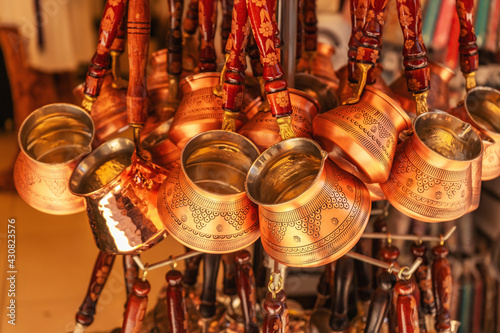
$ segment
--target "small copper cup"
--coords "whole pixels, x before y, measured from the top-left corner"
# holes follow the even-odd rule
[[[256,205],[249,200],[244,190],[244,185],[246,174],[252,163],[259,155],[257,147],[246,138],[236,133],[218,130],[199,134],[187,142],[181,153],[181,165],[173,170],[160,189],[158,200],[158,208],[161,218],[170,234],[181,243],[193,249],[208,253],[227,253],[236,251],[247,247],[259,238],[259,225]]]
[[[359,239],[367,224],[371,208],[370,198],[367,188],[359,179],[344,171],[327,159],[328,155],[313,140],[304,138],[292,138],[275,144],[259,156],[248,172],[246,183],[246,190],[249,198],[259,206],[259,215],[262,243],[266,252],[275,260],[288,266],[303,267],[311,267],[320,266],[336,260],[350,250]]]

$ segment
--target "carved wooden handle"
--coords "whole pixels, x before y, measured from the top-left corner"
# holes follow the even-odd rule
[[[379,253],[380,259],[390,264],[396,263],[400,253],[398,248],[390,244],[385,244],[381,249]],[[393,305],[389,309],[388,318],[389,328],[390,332],[394,332],[396,330],[397,320],[397,312],[395,309],[395,305],[396,299],[393,299]],[[383,269],[379,269],[379,274],[382,273]]]
[[[305,52],[315,52],[317,49],[317,35],[318,29],[317,24],[318,22],[316,14],[316,0],[305,0],[304,11],[304,30]]]
[[[263,327],[263,333],[279,333],[283,331],[283,324],[281,316],[284,310],[283,308],[283,304],[276,299],[269,298],[264,301],[263,307],[265,312]]]
[[[217,2],[214,0],[199,0],[199,24],[201,39],[200,61],[199,66],[200,72],[215,72],[217,67],[216,60],[216,54],[214,41],[216,29],[216,10]]]
[[[97,302],[112,269],[116,255],[107,253],[100,251],[96,259],[87,291],[86,295],[76,315],[76,322],[82,326],[87,327],[91,325],[94,319]]]
[[[399,332],[416,333],[420,333],[418,313],[418,309],[413,293],[415,290],[415,285],[411,281],[407,281],[399,280],[395,286],[395,290],[398,295],[397,300],[397,320],[398,324]]]
[[[259,332],[257,321],[256,306],[256,296],[255,281],[253,269],[250,263],[250,253],[245,250],[238,252],[235,257],[235,260],[237,264],[236,275],[236,282],[239,296],[241,301],[243,316],[244,316],[245,332],[254,333]]]
[[[427,248],[424,243],[416,244],[414,242],[411,246],[411,251],[415,259],[422,258],[422,262],[415,274],[418,284],[420,295],[420,301],[423,314],[436,314],[436,307],[435,300],[432,287],[432,281],[431,270],[428,264],[426,256]]]
[[[198,27],[198,23],[199,15],[198,17],[199,5],[199,0],[191,0],[188,6],[185,19],[184,18],[183,28],[184,32],[190,35],[194,35],[195,34]]]
[[[170,332],[173,333],[183,333],[187,332],[187,313],[186,306],[184,300],[184,290],[182,284],[183,278],[181,272],[174,270],[170,270],[166,275],[166,280],[168,284],[166,294],[166,299],[169,318]]]
[[[167,39],[167,73],[171,75],[180,75],[182,70],[182,38],[181,23],[183,11],[184,4],[184,0],[169,0],[170,18],[170,28]]]
[[[357,83],[359,79],[359,75],[356,75],[356,60],[358,48],[360,44],[361,37],[363,36],[363,27],[365,26],[367,13],[368,4],[368,0],[350,0],[351,28],[351,35],[348,44],[348,78],[349,82],[353,83]]]
[[[229,38],[231,31],[232,19],[233,5],[233,1],[235,0],[221,0],[222,9],[222,13],[221,36],[221,50],[224,52],[226,49],[227,42]]]
[[[451,301],[452,283],[451,268],[447,256],[449,252],[447,248],[443,245],[437,245],[432,250],[432,252],[435,257],[432,266],[432,277],[434,294],[436,302],[437,314],[435,327],[438,333],[441,332],[449,332],[451,325],[450,309]]]
[[[382,30],[385,22],[385,11],[388,1],[389,0],[373,0],[368,2],[366,22],[363,31],[363,35],[360,40],[360,44],[357,51],[356,61],[361,63],[376,64],[381,49],[382,39]]]
[[[460,63],[461,71],[465,74],[475,72],[478,68],[479,61],[478,56],[478,47],[476,43],[476,36],[474,30],[474,24],[473,20],[474,16],[474,0],[456,0],[456,7],[459,18],[460,26],[459,48],[460,56]]]
[[[120,54],[124,53],[125,47],[125,42],[127,31],[127,6],[125,6],[125,9],[116,35],[110,48],[111,53],[112,52],[116,52]],[[125,5],[127,2],[127,0],[125,0]]]
[[[302,56],[303,41],[304,29],[304,10],[305,0],[298,0],[297,7],[298,11],[297,14],[297,19],[296,40],[296,61],[299,61]]]
[[[364,332],[367,333],[379,332],[382,326],[384,319],[387,315],[392,302],[393,289],[396,283],[396,277],[392,274],[384,270],[377,278],[377,287],[373,293],[371,300],[370,306],[368,311],[367,320]]]
[[[229,254],[222,255],[223,269],[224,274],[223,279],[223,291],[225,295],[233,296],[238,293],[237,287],[236,276],[236,269],[235,256],[234,252]]]
[[[147,308],[148,298],[147,296],[150,290],[150,285],[147,280],[137,279],[134,283],[131,293],[127,301],[127,305],[124,317],[122,328],[122,333],[135,333],[140,332],[145,316]]]
[[[129,82],[127,94],[127,116],[129,124],[144,125],[147,115],[147,98],[146,75],[146,67],[148,54],[150,31],[150,19],[149,0],[129,0],[128,17],[128,34],[129,78]]]
[[[332,297],[332,313],[329,322],[331,329],[336,332],[343,332],[349,328],[348,305],[349,291],[353,275],[353,260],[346,257],[342,257],[337,261],[335,269],[334,285]]]
[[[276,297],[273,299],[272,295],[270,292],[267,296],[267,300],[275,301],[280,303],[281,304],[282,310],[280,314],[278,315],[280,316],[282,325],[281,326],[281,330],[277,330],[276,333],[288,333],[289,331],[289,326],[290,320],[288,311],[286,303],[287,298],[284,290],[280,290],[280,291],[276,293]]]
[[[402,0],[396,2],[400,24],[404,38],[404,43],[403,52],[405,72],[408,88],[411,93],[420,93],[429,89],[430,85],[430,75],[428,67],[427,53],[426,48],[423,42],[422,33],[422,13],[420,0]]]
[[[126,4],[126,0],[120,0],[114,1],[108,0],[106,3],[101,21],[99,32],[99,39],[96,52],[92,58],[89,67],[86,78],[84,93],[91,98],[97,98],[99,95],[103,80],[106,72],[110,67],[111,62],[110,55],[110,49],[119,30],[119,26],[125,13]]]
[[[207,319],[214,317],[216,313],[216,283],[217,277],[221,256],[220,254],[204,254],[204,270],[203,287],[201,297],[200,296],[201,302],[199,309],[202,318]]]
[[[194,286],[196,283],[198,278],[199,270],[200,263],[202,259],[202,255],[197,255],[199,256],[192,257],[185,260],[185,266],[183,283],[187,285],[188,286]],[[186,251],[190,251],[192,250],[187,247],[185,247]]]
[[[133,256],[131,255],[124,255],[123,258],[123,266],[125,281],[127,299],[130,294],[132,290],[133,285],[136,279],[138,278],[139,268],[135,261],[133,260]]]

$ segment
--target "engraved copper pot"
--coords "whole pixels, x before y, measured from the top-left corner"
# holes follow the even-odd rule
[[[69,186],[72,193],[85,199],[87,213],[97,247],[104,252],[119,254],[135,254],[150,248],[166,237],[166,231],[159,217],[156,206],[158,191],[166,176],[163,170],[141,159],[134,154],[135,146],[132,141],[124,138],[118,138],[106,142],[96,149],[79,163],[70,178]]]
[[[473,182],[482,176],[472,174],[473,164],[482,157],[483,145],[479,136],[472,130],[471,126],[457,118],[443,112],[429,112],[419,115],[414,121],[414,133],[403,142],[398,145],[394,161],[389,178],[381,187],[389,202],[397,209],[406,215],[418,220],[429,222],[441,222],[455,219],[465,214],[470,208],[473,199]]]
[[[267,253],[275,260],[289,266],[308,267],[320,266],[338,259],[351,249],[359,239],[367,224],[371,208],[370,196],[366,187],[360,180],[339,168],[327,158],[327,154],[313,140],[304,138],[292,138],[275,144],[259,156],[248,172],[246,186],[248,197],[259,206],[259,215],[262,244]]]
[[[213,72],[194,74],[187,77],[180,82],[180,87],[182,98],[179,106],[176,112],[168,135],[171,141],[181,149],[190,139],[198,134],[211,130],[216,130],[222,127],[223,114],[222,103],[222,99],[214,95],[212,88],[219,84],[221,74]],[[242,121],[238,119],[236,123],[238,130],[242,125]]]
[[[184,147],[181,153],[181,162],[179,167],[174,169],[162,186],[158,198],[158,210],[168,232],[181,243],[193,249],[209,253],[229,253],[247,247],[259,238],[259,225],[256,205],[249,200],[244,189],[245,177],[252,163],[260,155],[257,147],[248,139],[236,133],[218,130],[202,133],[192,138]]]
[[[162,123],[141,139],[141,147],[151,154],[152,162],[170,172],[174,168],[176,163],[180,161],[180,151],[176,145],[172,143],[168,137],[168,133],[173,119],[172,118],[167,121]]]
[[[250,114],[256,113],[239,131],[240,134],[248,138],[262,151],[268,148],[274,144],[282,140],[279,131],[279,127],[271,112],[261,111],[257,110],[260,104],[258,102],[253,104],[254,110],[248,110]],[[294,131],[296,137],[302,137],[311,138],[312,132],[312,122],[320,107],[318,102],[308,94],[298,90],[289,88],[292,111],[292,124]]]
[[[451,69],[441,64],[429,61],[428,65],[430,72],[430,86],[433,88],[429,90],[427,101],[428,106],[433,109],[445,110],[449,110],[449,81],[455,76],[455,72]],[[405,74],[403,73],[400,77],[393,82],[390,87],[395,94],[394,98],[399,102],[404,110],[413,118],[416,116],[416,105],[413,95],[408,91]]]
[[[343,105],[337,108],[317,116],[313,122],[313,131],[314,137],[329,154],[330,158],[342,168],[356,176],[366,183],[381,183],[386,181],[389,175],[399,134],[403,131],[411,127],[411,120],[398,103],[382,92],[367,85],[359,102],[352,105]]]
[[[95,135],[98,142],[103,142],[117,133],[125,131],[129,126],[126,114],[126,103],[127,87],[115,88],[112,86],[113,80],[113,76],[110,70],[104,78],[100,93],[93,105],[90,113],[95,125]],[[84,95],[84,89],[85,85],[83,82],[73,90],[74,95],[83,101]]]
[[[91,145],[94,135],[94,124],[89,114],[81,108],[70,104],[50,104],[36,110],[25,119],[20,128],[18,135],[18,143],[21,150],[17,158],[14,168],[14,184],[21,198],[31,206],[43,212],[60,215],[77,213],[84,210],[84,201],[70,192],[68,188],[68,181],[73,170],[83,156],[91,152]]]
[[[450,110],[449,113],[457,117],[470,124],[481,133],[482,137],[486,136],[492,138],[486,141],[494,142],[494,144],[486,145],[482,163],[482,180],[490,180],[500,176],[500,91],[487,87],[477,87],[468,91],[463,103],[457,107]],[[484,139],[482,143],[486,143]]]

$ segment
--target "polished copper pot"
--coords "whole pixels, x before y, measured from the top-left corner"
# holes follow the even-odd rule
[[[473,163],[482,158],[483,145],[481,140],[468,124],[444,112],[429,112],[420,115],[414,121],[414,133],[397,147],[396,154],[389,178],[381,187],[389,202],[397,209],[406,215],[418,220],[428,222],[441,222],[455,219],[465,214],[469,210],[472,203],[474,181],[481,177],[480,174],[472,175]]]
[[[94,124],[89,114],[81,108],[70,104],[50,104],[36,110],[29,115],[21,125],[18,135],[18,143],[21,150],[17,158],[14,168],[14,184],[21,198],[31,206],[45,213],[61,215],[77,213],[84,210],[84,203],[82,199],[72,194],[68,188],[68,181],[73,170],[80,160],[91,151],[91,145],[94,135]]]
[[[495,144],[486,145],[482,163],[482,180],[490,180],[500,176],[500,91],[487,87],[477,87],[468,91],[463,103],[457,107],[450,110],[449,113],[457,117],[470,124],[479,131],[481,136],[491,137],[482,143],[488,141]]]
[[[248,110],[246,114],[254,114],[246,124],[240,129],[239,133],[248,138],[262,151],[268,148],[274,144],[282,140],[279,134],[280,130],[275,118],[270,111],[257,111],[260,105],[259,100],[252,104],[254,110]],[[296,137],[304,137],[311,138],[312,132],[312,121],[318,112],[320,107],[318,102],[308,94],[298,90],[289,88],[292,107],[292,126]]]
[[[261,154],[249,170],[246,181],[246,190],[249,198],[259,206],[259,215],[262,245],[271,258],[288,266],[307,267],[320,266],[336,260],[350,250],[359,239],[367,224],[371,208],[370,196],[365,186],[360,180],[339,168],[327,158],[327,154],[312,140],[304,138],[293,138],[277,143]]]
[[[159,116],[163,111],[163,105],[167,102],[169,95],[169,78],[167,72],[167,49],[162,49],[152,53],[149,63],[147,81],[147,86],[149,101],[149,114]],[[168,118],[174,116],[172,111],[171,114]]]
[[[166,237],[166,231],[159,217],[156,206],[158,190],[166,175],[163,170],[143,160],[134,154],[135,146],[132,141],[124,138],[119,138],[108,141],[100,146],[80,162],[72,174],[69,182],[69,186],[72,193],[85,199],[87,213],[96,244],[100,250],[108,253],[125,254],[135,254],[150,248]]]
[[[141,143],[142,148],[149,152],[153,163],[164,168],[170,172],[180,160],[180,151],[176,145],[172,143],[168,137],[168,133],[172,122],[172,118],[167,121],[162,123],[144,136],[142,136]]]
[[[170,234],[181,243],[193,249],[208,253],[229,253],[247,247],[259,238],[259,226],[257,208],[248,198],[244,190],[244,185],[246,174],[252,163],[259,155],[257,147],[246,138],[236,133],[218,130],[199,134],[186,143],[181,153],[181,161],[180,166],[174,169],[162,186],[158,198],[158,208],[161,218]]]
[[[313,129],[314,137],[329,154],[330,158],[339,166],[359,178],[366,183],[381,183],[386,181],[389,175],[399,134],[403,131],[411,127],[411,120],[398,103],[382,92],[367,85],[359,102],[352,105],[344,105],[317,116],[313,122]]]

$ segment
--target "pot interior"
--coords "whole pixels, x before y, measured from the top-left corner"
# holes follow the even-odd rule
[[[467,94],[465,102],[470,115],[476,123],[485,129],[496,133],[500,133],[500,91],[486,87],[476,87]]]

